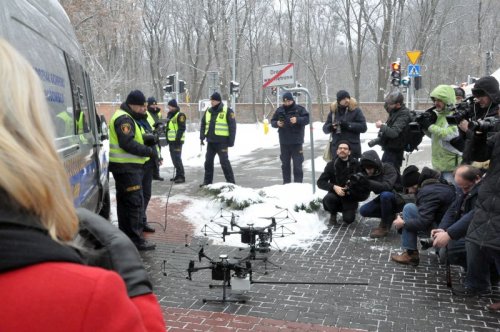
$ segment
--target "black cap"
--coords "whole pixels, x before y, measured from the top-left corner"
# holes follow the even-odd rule
[[[283,102],[284,101],[287,100],[291,100],[293,101],[294,99],[292,93],[288,92],[285,92],[282,97]]]
[[[126,104],[131,105],[145,105],[146,103],[146,99],[143,93],[139,90],[132,90],[127,97],[126,102]]]
[[[340,101],[345,99],[346,98],[351,98],[349,93],[345,90],[339,90],[336,95],[337,101],[337,102],[341,102]]]
[[[489,96],[491,100],[495,103],[500,103],[500,97],[499,82],[492,76],[486,76],[481,78],[474,84],[474,88],[472,90],[472,94],[476,97],[484,96],[485,95]]]
[[[221,96],[218,92],[214,92],[210,97],[210,100],[218,101],[221,102],[222,100]]]
[[[420,173],[418,167],[414,165],[410,165],[404,169],[401,179],[402,185],[405,187],[411,187],[418,184],[419,182]]]
[[[440,172],[435,170],[428,167],[423,167],[423,168],[419,177],[418,182],[419,186],[421,186],[424,181],[428,179],[439,179],[439,178],[441,174]]]
[[[156,101],[155,97],[151,97],[153,96],[149,97],[148,96],[147,102],[148,106],[152,105],[156,105],[157,103],[157,99]]]
[[[172,106],[173,107],[178,108],[178,105],[176,99],[171,99],[170,101],[169,99],[168,106]]]

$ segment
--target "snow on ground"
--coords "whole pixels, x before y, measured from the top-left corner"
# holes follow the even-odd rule
[[[227,235],[224,243],[221,237],[224,225],[231,232],[230,220],[234,212],[236,224],[243,227],[263,227],[271,223],[270,217],[275,217],[277,225],[276,231],[273,230],[273,242],[279,249],[294,247],[306,248],[326,229],[326,225],[318,213],[308,213],[303,210],[296,212],[295,207],[309,204],[309,202],[320,199],[325,195],[324,191],[318,190],[314,195],[310,193],[310,184],[292,184],[271,186],[257,190],[235,186],[233,191],[223,191],[220,196],[241,202],[250,200],[254,203],[242,210],[226,210],[223,203],[213,198],[190,199],[189,207],[185,209],[184,214],[195,227],[195,236],[206,236],[216,244],[242,247],[241,235],[237,234]],[[209,190],[228,185],[224,183],[218,183],[208,186]],[[237,231],[238,227],[233,227],[233,231]]]

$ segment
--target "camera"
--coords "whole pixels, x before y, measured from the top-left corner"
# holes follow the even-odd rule
[[[419,132],[423,130],[427,130],[430,126],[436,122],[437,118],[437,114],[434,112],[435,106],[430,108],[423,112],[419,112],[416,116],[413,122],[410,122],[409,126],[411,131],[415,132]]]
[[[421,248],[423,250],[427,250],[433,246],[434,239],[432,238],[425,238],[420,240]]]
[[[335,129],[334,130],[334,134],[341,134],[341,131],[340,122],[336,121],[331,124],[333,125]]]
[[[382,144],[382,140],[381,133],[379,133],[377,138],[376,138],[372,140],[371,140],[367,143],[370,148],[371,148],[376,145],[380,145]]]
[[[496,131],[495,128],[500,121],[499,117],[487,117],[482,120],[478,120],[469,122],[468,127],[471,130],[479,132],[486,133],[492,131]]]
[[[285,116],[283,115],[279,115],[278,118],[279,123],[280,122],[284,122],[285,120]]]
[[[449,125],[457,125],[463,120],[471,120],[473,117],[473,109],[474,105],[473,101],[474,97],[469,97],[460,103],[456,105],[453,111],[453,113],[445,117]]]

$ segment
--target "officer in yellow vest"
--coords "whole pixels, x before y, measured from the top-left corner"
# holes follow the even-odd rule
[[[155,250],[155,244],[146,241],[143,236],[143,190],[142,185],[144,164],[151,158],[155,156],[156,152],[153,148],[144,144],[144,129],[139,126],[137,121],[144,118],[146,113],[146,99],[143,93],[137,89],[130,92],[126,100],[114,114],[110,121],[110,138],[109,169],[115,180],[118,221],[120,229],[129,237],[139,250]],[[155,141],[146,143],[153,145]]]
[[[161,109],[158,106],[155,97],[150,96],[152,97],[148,97],[147,102],[148,106],[147,107],[148,119],[148,123],[152,121],[152,125],[161,121],[162,117]],[[163,163],[163,159],[161,153],[161,147],[158,143],[158,157],[155,164],[154,163],[155,168],[153,170],[153,180],[163,181],[164,180],[160,175],[160,167]]]
[[[208,142],[207,146],[206,157],[204,166],[205,170],[204,180],[200,187],[213,183],[214,167],[214,160],[216,153],[219,157],[220,163],[227,183],[235,183],[233,171],[228,158],[228,147],[234,147],[236,131],[236,123],[234,111],[222,103],[221,95],[216,91],[210,98],[211,106],[204,114],[201,120],[200,133],[201,144],[204,145],[205,138]]]
[[[185,139],[186,121],[186,115],[180,111],[176,100],[173,99],[168,102],[168,107],[169,111],[167,115],[168,125],[166,129],[166,135],[169,146],[169,150],[172,161],[175,168],[175,176],[169,180],[176,182],[177,183],[185,183],[185,176],[184,169],[181,157],[182,153],[182,147]]]

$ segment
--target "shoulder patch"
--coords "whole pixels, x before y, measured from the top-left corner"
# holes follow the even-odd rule
[[[231,114],[230,112],[230,116],[233,120],[235,118],[235,114],[233,111]]]
[[[179,122],[183,123],[183,121],[184,123],[186,119],[185,115],[179,115]]]
[[[122,127],[120,127],[123,134],[128,135],[131,131],[131,125],[129,123],[125,123],[120,126]]]

